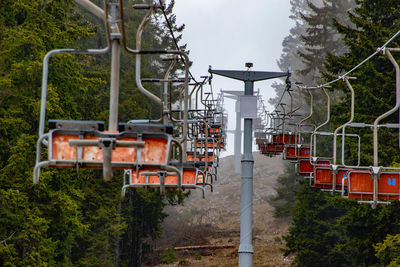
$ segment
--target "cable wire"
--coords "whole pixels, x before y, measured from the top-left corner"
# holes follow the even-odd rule
[[[165,8],[162,0],[159,0],[159,1],[163,15],[165,19],[171,35],[173,39],[175,45],[178,51],[180,51],[180,48],[176,39],[170,22],[165,11]],[[194,77],[190,71],[189,69],[189,74],[193,80],[197,83],[196,79]],[[180,56],[181,59],[184,64],[189,64],[189,62],[185,62],[182,56]]]
[[[290,77],[289,75],[286,79],[286,87],[284,91],[281,96],[280,100],[279,100],[277,105],[275,106],[274,110],[278,109],[277,108],[281,103],[286,92],[287,91],[291,89],[291,84]]]
[[[380,47],[373,53],[357,65],[348,71],[346,73],[331,81],[321,85],[309,87],[305,86],[299,86],[299,88],[311,90],[312,89],[319,89],[323,87],[325,87],[338,81],[343,79],[343,78],[347,76],[354,71],[364,64],[377,54],[385,49],[387,45],[391,42],[400,34],[400,30],[394,34],[389,40],[385,42],[383,46]]]

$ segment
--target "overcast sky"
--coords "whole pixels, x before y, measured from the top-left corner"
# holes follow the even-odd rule
[[[190,60],[194,62],[190,72],[197,78],[203,75],[207,75],[208,66],[211,65],[213,69],[245,70],[245,61],[254,63],[252,70],[263,71],[280,71],[276,63],[282,53],[282,41],[289,33],[289,29],[294,26],[294,22],[289,18],[290,12],[290,5],[289,0],[194,0],[176,0],[174,12],[177,16],[177,23],[186,25],[183,35],[183,43],[187,43],[190,51]],[[221,77],[213,76],[213,90],[219,92],[219,90],[243,90],[243,82]],[[274,90],[270,86],[272,80],[268,82],[256,82],[254,87],[255,91],[259,88],[265,100],[275,96]],[[235,125],[234,109],[233,100],[225,100],[225,106],[229,115],[228,129],[234,129]],[[227,151],[224,155],[233,154],[233,136],[229,133]]]

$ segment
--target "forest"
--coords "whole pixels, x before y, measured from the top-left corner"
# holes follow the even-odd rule
[[[41,171],[41,183],[33,184],[32,175],[35,160],[40,108],[43,58],[49,50],[60,48],[101,48],[106,46],[105,31],[100,21],[70,0],[62,1],[22,0],[3,0],[0,4],[0,260],[0,266],[140,266],[145,256],[152,249],[148,241],[158,237],[162,221],[167,216],[164,207],[182,203],[188,194],[177,190],[170,190],[163,196],[156,190],[133,189],[128,191],[125,197],[121,197],[122,179],[114,179],[112,183],[104,183],[101,171],[81,169],[78,173],[69,170],[45,168]],[[291,217],[292,223],[288,233],[284,238],[286,243],[285,255],[294,255],[293,266],[400,266],[400,203],[392,200],[390,205],[379,205],[374,209],[369,205],[361,205],[355,200],[341,198],[340,192],[333,196],[310,186],[309,181],[295,175],[293,164],[287,164],[285,173],[278,178],[277,195],[269,200],[275,208],[275,217]],[[400,0],[291,0],[291,18],[296,23],[283,42],[283,52],[277,66],[283,71],[292,68],[291,82],[311,86],[331,81],[352,68],[373,53],[400,30]],[[63,55],[52,58],[49,69],[48,118],[108,120],[108,100],[110,56]],[[378,116],[393,107],[395,102],[395,70],[384,54],[380,53],[352,73],[357,79],[351,81],[355,91],[355,121],[370,123]],[[159,108],[140,93],[134,82],[135,64],[132,55],[124,54],[121,58],[121,85],[119,111],[121,121],[159,117]],[[349,118],[350,96],[345,82],[339,80],[328,89],[333,100],[329,130],[335,129]],[[143,48],[172,49],[176,47],[164,20],[159,13],[150,21],[143,39]],[[399,167],[398,132],[381,129],[379,145],[380,165]],[[360,160],[363,165],[370,165],[372,160],[372,132],[367,130],[357,132],[361,137],[362,147]],[[149,57],[143,60],[142,71],[149,77],[162,77],[167,65]],[[127,9],[125,19],[128,34],[134,37],[127,42],[135,43],[135,32],[144,14]],[[185,51],[186,45],[180,44],[184,25],[176,25],[172,0],[166,11],[181,49]],[[315,110],[312,120],[321,124],[325,115],[322,93],[315,91]],[[301,112],[308,112],[306,93],[300,93],[295,100]],[[269,101],[276,106],[285,87],[284,84],[274,83],[278,97]],[[356,144],[350,142],[346,154],[350,161],[354,161]],[[400,38],[394,38],[389,47],[400,47]],[[179,64],[173,75],[177,78],[184,67]],[[398,113],[387,121],[398,121]],[[153,93],[158,87],[149,85]],[[116,173],[114,177],[122,177],[122,173]],[[103,1],[92,1],[100,6]]]

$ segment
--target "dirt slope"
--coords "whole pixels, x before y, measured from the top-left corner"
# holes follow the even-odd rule
[[[183,206],[169,207],[167,211],[169,215],[163,225],[163,233],[161,239],[154,244],[160,255],[164,249],[170,245],[175,247],[180,246],[188,246],[212,244],[218,245],[235,244],[235,248],[209,250],[199,250],[178,252],[181,261],[168,265],[156,265],[160,266],[237,266],[238,260],[237,248],[239,244],[240,192],[241,179],[240,174],[234,174],[233,156],[221,158],[220,166],[218,170],[218,180],[214,182],[214,192],[207,190],[205,200],[200,190],[194,190]],[[280,250],[283,246],[281,236],[287,232],[288,222],[283,220],[278,220],[272,217],[273,208],[267,203],[266,199],[275,193],[274,188],[276,179],[283,171],[282,157],[268,158],[258,153],[254,153],[254,189],[253,212],[253,239],[254,251],[253,266],[290,266],[290,260],[283,257]],[[151,264],[147,266],[155,266]]]

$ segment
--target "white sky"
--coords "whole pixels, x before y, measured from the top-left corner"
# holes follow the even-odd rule
[[[282,53],[282,41],[289,33],[289,29],[294,26],[294,22],[289,19],[290,11],[290,0],[175,0],[174,12],[177,16],[177,25],[186,24],[183,34],[183,43],[187,43],[190,51],[190,60],[194,62],[191,71],[197,80],[201,75],[208,75],[207,69],[210,64],[213,69],[245,70],[245,61],[254,63],[252,70],[263,71],[280,71],[276,63]],[[214,93],[224,90],[243,90],[243,82],[213,75],[213,84]],[[265,100],[275,96],[274,90],[270,85],[272,81],[256,82],[254,87],[255,91],[259,88]],[[233,100],[225,99],[225,107],[229,115],[228,128],[232,131],[235,127],[235,116]],[[228,133],[228,141],[227,150],[222,156],[233,154],[233,135]]]

